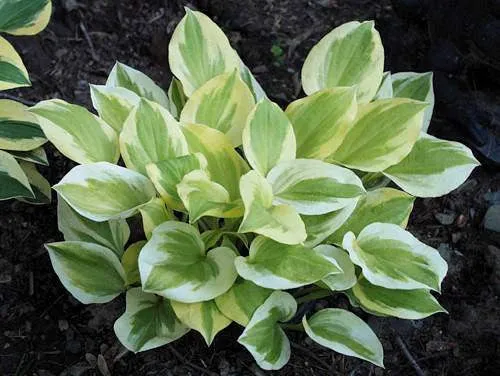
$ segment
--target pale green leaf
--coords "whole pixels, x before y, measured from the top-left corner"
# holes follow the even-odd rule
[[[185,209],[177,191],[177,186],[182,180],[185,175],[194,170],[206,170],[207,166],[206,158],[200,152],[195,154],[187,155],[150,164],[146,166],[147,173],[164,202],[172,209],[181,211]]]
[[[291,103],[286,109],[286,113],[292,124],[297,141],[297,157],[302,158],[321,159],[325,159],[335,151],[341,144],[345,136],[353,124],[357,112],[356,91],[352,88],[332,88],[319,91],[307,97],[299,99]]]
[[[365,193],[362,183],[355,173],[348,169],[317,160],[309,159],[297,159],[291,161],[283,162],[272,169],[267,176],[267,180],[271,184],[274,196],[273,203],[278,204],[286,204],[292,206],[299,214],[318,215],[329,213],[347,206]]]
[[[278,105],[265,98],[260,101],[254,108],[248,117],[246,125],[243,131],[243,147],[246,159],[252,167],[264,176],[275,166],[282,161],[287,161],[295,159],[296,151],[296,144],[294,132],[292,125],[285,114]]]
[[[437,251],[421,242],[408,232],[397,225],[384,223],[372,223],[363,229],[356,238],[352,232],[345,234],[342,247],[347,250],[353,263],[361,267],[366,278],[372,283],[382,287],[406,290],[425,288],[440,291],[441,283],[447,273],[447,264]]]
[[[327,159],[358,170],[372,172],[379,172],[398,163],[409,154],[421,131],[423,115],[427,104],[409,99],[396,98],[380,100],[360,106],[356,120],[348,132],[339,148]]]
[[[382,287],[371,284],[367,279],[362,276],[358,280],[357,284],[352,288],[352,292],[358,303],[363,309],[373,314],[393,316],[403,319],[408,319],[413,320],[422,319],[439,312],[447,312],[438,302],[427,289],[403,290],[395,290]]]
[[[444,195],[459,187],[469,176],[474,168],[480,165],[469,148],[460,143],[438,139],[432,136],[422,133],[409,154],[400,162],[384,171],[384,175],[388,177],[395,183],[410,194],[419,197],[436,197]]]
[[[153,235],[141,252],[139,258],[139,267],[144,291],[155,293],[176,301],[191,303],[210,300],[227,291],[236,280],[237,274],[234,265],[235,254],[231,249],[223,247],[215,248],[206,253],[205,246],[197,229],[190,225],[182,222],[168,221],[159,226],[153,231]]]
[[[348,253],[341,249],[330,245],[323,244],[314,248],[315,251],[327,258],[334,260],[341,269],[342,273],[332,274],[325,277],[321,280],[333,291],[343,291],[348,289],[355,285],[357,281],[354,264],[350,259]]]
[[[354,211],[346,221],[328,237],[328,242],[341,245],[344,235],[349,231],[353,232],[356,236],[368,225],[375,222],[392,223],[405,228],[408,222],[409,216],[413,208],[415,198],[401,191],[391,188],[381,188],[369,192],[359,200]],[[307,219],[305,221],[307,226]]]
[[[241,200],[231,202],[229,194],[223,186],[215,182],[211,181],[207,173],[202,170],[195,170],[185,175],[181,182],[177,186],[177,192],[189,214],[189,220],[192,224],[204,216],[209,216],[221,218],[235,218],[243,216],[244,209]]]
[[[308,319],[304,316],[302,321],[305,331],[311,339],[323,346],[342,354],[359,358],[366,360],[383,368],[383,350],[382,345],[376,335],[368,325],[362,320],[351,312],[342,309],[328,308],[317,312]]]
[[[425,111],[423,122],[422,131],[426,132],[429,126],[432,117],[435,99],[434,97],[433,84],[433,73],[431,72],[424,73],[406,72],[401,72],[392,75],[391,82],[392,80],[393,97],[406,98],[412,99],[428,103],[428,106]]]
[[[268,238],[259,236],[252,241],[248,257],[237,257],[235,263],[238,274],[245,279],[249,280],[262,287],[276,289],[289,289],[304,286],[316,282],[333,273],[342,273],[342,271],[334,260],[324,257],[312,249],[299,245],[290,245],[282,244]]]
[[[359,200],[353,200],[350,204],[343,208],[326,214],[318,215],[301,215],[301,218],[305,225],[307,234],[307,238],[303,245],[310,247],[314,247],[322,242],[344,225],[349,220],[355,209]]]
[[[279,322],[285,322],[289,320],[294,316],[297,309],[297,304],[293,296],[285,292],[279,291],[274,291],[254,313],[250,321],[237,341],[248,349],[260,367],[266,370],[277,370],[282,368],[288,361],[290,357],[290,343],[283,329],[279,326]]]
[[[373,101],[383,99],[388,99],[393,97],[392,77],[390,72],[384,72],[379,88],[373,99]],[[413,98],[416,99],[418,98]]]
[[[174,341],[182,336],[190,330],[177,319],[169,301],[156,295],[143,292],[140,288],[134,288],[127,291],[126,300],[126,310],[123,315],[118,318],[114,325],[114,330],[116,335],[122,344],[129,350],[135,352],[144,351],[159,347]]]
[[[85,304],[96,303],[105,303],[111,301],[125,289],[126,277],[123,269],[117,256],[109,249],[97,244],[77,241],[67,241],[63,242],[50,243],[45,245],[48,251],[52,265],[62,284],[76,299]]]
[[[221,313],[213,300],[206,301],[197,303],[184,303],[173,301],[171,303],[176,315],[182,323],[188,327],[197,331],[202,335],[207,345],[210,346],[218,332],[219,332],[228,326],[232,321]]]
[[[132,111],[124,124],[123,129],[120,135],[120,147],[121,153],[127,167],[146,175],[146,165],[156,162],[175,158],[188,154],[188,150],[187,143],[178,123],[166,109],[154,102],[149,101],[145,99],[141,99],[139,103]]]
[[[248,116],[255,104],[252,94],[246,85],[239,76],[238,72],[235,70],[232,72],[217,76],[207,82],[193,93],[186,103],[181,113],[180,118],[181,122],[202,124],[218,130],[227,135],[234,147],[241,145],[242,141],[242,133]]]
[[[138,259],[140,252],[146,243],[146,241],[142,240],[132,244],[127,248],[123,254],[121,261],[126,277],[127,285],[132,285],[140,283],[140,276],[138,264]]]
[[[244,218],[240,225],[238,232],[244,233],[253,232],[263,235],[285,244],[298,244],[306,240],[307,235],[305,230],[305,226],[299,215],[294,208],[288,205],[273,205],[273,195],[271,185],[256,171],[252,170],[245,175],[241,177],[240,184],[241,194],[245,209]]]
[[[306,94],[310,95],[322,89],[343,86],[357,86],[357,98],[360,103],[365,103],[370,101],[376,93],[382,79],[384,63],[384,51],[379,33],[375,30],[373,21],[360,22],[354,21],[337,27],[320,40],[310,51],[304,63],[302,70],[302,85]]]
[[[256,79],[247,66],[240,60],[240,75],[242,79],[248,87],[252,93],[256,103],[263,99],[268,98],[264,90],[260,84]]]
[[[167,95],[159,86],[155,84],[153,80],[143,73],[120,62],[116,62],[106,82],[106,86],[111,87],[121,87],[129,90],[141,97],[157,103],[165,108],[169,108],[169,101]]]
[[[79,241],[99,244],[111,250],[120,258],[123,253],[124,247],[130,236],[130,230],[127,223],[124,219],[105,221],[107,222],[94,222],[80,215],[66,203],[63,199],[59,197],[57,209],[58,229],[63,233],[65,241]]]
[[[169,63],[171,71],[182,83],[185,93],[189,97],[199,88],[211,79],[223,73],[230,72],[239,67],[240,60],[237,54],[231,47],[227,38],[219,27],[204,14],[186,8],[186,14],[176,27],[169,45]]]
[[[149,202],[143,206],[139,209],[142,217],[143,227],[144,232],[148,240],[151,238],[153,230],[159,225],[169,220],[175,220],[174,216],[167,211],[165,204],[162,199],[155,197]]]
[[[153,184],[144,176],[134,171],[105,162],[99,162],[75,167],[57,184],[53,187],[66,202],[81,215],[87,218],[98,222],[121,218],[126,218],[136,214],[139,208],[151,200],[156,194]]]
[[[207,172],[213,181],[223,186],[228,192],[232,201],[236,200],[240,198],[239,185],[240,177],[248,171],[249,167],[245,161],[237,152],[233,147],[229,138],[221,132],[207,126],[196,124],[184,125],[182,129],[188,143],[190,153],[199,153],[203,154],[207,161]]]
[[[177,78],[173,77],[168,90],[169,108],[170,113],[178,120],[183,109],[188,99],[183,89],[182,84]]]
[[[242,326],[247,326],[252,316],[257,308],[262,305],[272,292],[274,290],[261,287],[248,280],[242,279],[238,279],[227,292],[215,298],[215,302],[220,311],[227,317],[236,322]]]
[[[35,114],[44,133],[51,143],[63,154],[70,159],[80,164],[84,164],[104,161],[114,163],[118,161],[120,150],[119,152],[118,138],[117,133],[106,123],[83,107],[70,104],[59,99],[54,99],[40,102],[29,110],[31,113]]]
[[[122,87],[113,87],[102,85],[90,85],[90,93],[94,109],[98,112],[99,116],[117,132],[120,133],[127,118],[134,107],[139,103],[140,97],[134,92]]]

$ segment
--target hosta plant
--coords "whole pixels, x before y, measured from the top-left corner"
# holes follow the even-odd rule
[[[66,241],[47,244],[51,262],[63,285],[82,303],[106,303],[126,292],[126,309],[113,328],[124,346],[136,353],[168,344],[192,330],[198,331],[209,346],[218,332],[234,322],[243,328],[239,339],[263,369],[280,369],[290,358],[290,344],[285,329],[303,329],[312,340],[332,350],[383,366],[383,348],[371,328],[353,312],[333,307],[315,312],[299,307],[309,301],[344,293],[355,308],[375,315],[417,320],[446,310],[435,300],[448,266],[438,253],[405,230],[415,197],[434,197],[446,194],[464,182],[478,162],[464,145],[435,138],[425,133],[433,110],[432,74],[383,73],[384,51],[373,22],[350,22],[331,31],[310,52],[301,71],[305,96],[289,104],[284,110],[270,100],[234,50],[221,30],[204,14],[189,10],[174,31],[169,47],[170,68],[175,76],[167,93],[144,74],[121,63],[115,65],[105,85],[91,85],[92,100],[98,115],[59,99],[42,102],[32,108],[49,140],[67,157],[78,163],[54,188],[59,196],[59,227]],[[141,216],[144,238],[130,242],[128,218]]]
[[[46,154],[42,146],[47,140],[34,115],[28,112],[26,106],[16,101],[8,99],[0,99],[0,200],[14,198],[32,203],[45,203],[50,202],[51,192],[50,186],[46,179],[40,175],[35,165],[48,165]],[[50,0],[0,0],[0,32],[16,35],[34,35],[43,30],[49,22],[52,7]],[[19,55],[11,44],[0,35],[0,91],[31,85],[28,73]]]

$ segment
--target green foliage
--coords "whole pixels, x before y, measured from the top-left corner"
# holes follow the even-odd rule
[[[460,186],[479,163],[465,146],[426,135],[433,96],[431,74],[383,74],[383,47],[373,22],[352,22],[333,30],[312,49],[301,72],[306,96],[290,104],[285,111],[269,100],[255,79],[233,50],[221,30],[203,14],[189,10],[173,34],[168,57],[175,77],[167,93],[142,73],[118,62],[105,86],[92,86],[92,98],[99,117],[79,107],[56,100],[46,101],[32,108],[49,140],[67,156],[81,165],[74,168],[54,187],[60,196],[59,225],[66,241],[47,245],[55,271],[64,285],[82,303],[103,303],[126,291],[126,311],[114,324],[118,339],[132,351],[143,351],[174,341],[191,329],[198,331],[209,345],[217,334],[233,321],[245,328],[237,341],[248,349],[263,369],[280,369],[291,357],[285,323],[294,317],[312,340],[335,351],[383,366],[383,349],[371,328],[351,312],[333,307],[296,318],[302,304],[320,297],[346,294],[355,306],[375,315],[414,319],[445,311],[431,293],[439,292],[448,267],[437,251],[416,239],[405,228],[416,197],[436,197]],[[130,245],[127,218],[142,217],[144,238]],[[121,154],[125,167],[115,165]],[[392,182],[404,190],[383,186]]]
[[[0,200],[15,198],[19,200],[35,204],[49,203],[51,199],[51,192],[49,183],[38,172],[35,164],[48,165],[46,156],[42,146],[47,140],[35,117],[27,111],[27,107],[15,101],[0,99]],[[52,7],[51,0],[2,0],[0,4],[0,31],[14,35],[33,35],[44,29],[49,21]],[[21,87],[31,86],[31,82],[27,71],[19,55],[10,43],[0,35],[0,91]]]

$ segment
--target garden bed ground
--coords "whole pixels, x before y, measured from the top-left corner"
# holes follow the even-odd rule
[[[114,336],[112,325],[123,309],[123,297],[105,305],[84,306],[71,297],[62,286],[53,271],[43,243],[63,239],[57,230],[56,205],[36,207],[9,200],[0,204],[0,375],[83,375],[261,375],[249,353],[234,341],[242,330],[235,324],[218,336],[211,347],[207,348],[199,334],[192,332],[177,342],[152,351],[135,355],[125,351]],[[367,363],[335,354],[314,344],[301,333],[291,333],[293,353],[289,364],[276,374],[283,375],[409,375],[415,372],[401,346],[401,341],[427,375],[494,375],[499,369],[500,310],[498,298],[500,279],[500,234],[482,230],[482,220],[488,205],[483,196],[486,192],[500,190],[500,174],[481,168],[476,170],[465,185],[445,198],[418,200],[410,222],[410,229],[422,240],[439,249],[451,266],[440,301],[449,312],[418,321],[372,318],[361,314],[381,337],[385,350],[385,370],[372,367]],[[166,88],[170,79],[167,61],[167,44],[174,27],[183,14],[182,6],[188,2],[169,0],[91,0],[87,1],[55,0],[55,12],[49,28],[37,37],[13,39],[24,57],[35,87],[9,93],[33,101],[57,97],[90,107],[88,83],[103,83],[116,59],[144,71]],[[282,104],[300,96],[299,71],[306,53],[317,40],[333,27],[350,20],[375,19],[386,48],[386,68],[394,72],[425,69],[431,36],[424,21],[409,22],[397,18],[389,0],[310,0],[200,1],[191,2],[216,20],[227,32],[233,45],[252,69],[272,99]],[[73,165],[49,147],[50,169],[44,169],[44,173],[54,185]],[[498,95],[485,77],[476,87],[498,102]],[[435,121],[430,130],[451,138],[453,129],[444,129]],[[343,307],[347,302],[339,297],[331,302]]]

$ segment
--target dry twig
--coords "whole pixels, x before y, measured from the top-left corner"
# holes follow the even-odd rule
[[[168,347],[172,353],[182,362],[188,366],[203,373],[207,374],[211,376],[218,376],[218,374],[216,373],[199,366],[189,361],[185,358],[172,346]]]
[[[400,336],[396,336],[396,342],[401,349],[403,353],[406,357],[415,371],[418,376],[425,376],[424,372],[420,367],[406,346],[404,342]]]

